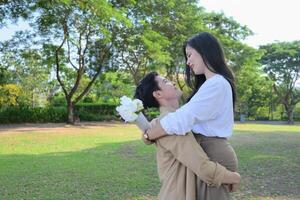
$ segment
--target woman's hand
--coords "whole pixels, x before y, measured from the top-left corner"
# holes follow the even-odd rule
[[[156,126],[159,122],[159,119],[157,118],[156,118],[152,119],[152,121],[150,123],[151,127],[152,127]]]
[[[167,134],[162,127],[160,123],[159,118],[156,118],[154,119],[150,122],[151,128],[146,131],[147,134],[149,139],[151,140],[155,140],[162,137],[166,136]]]
[[[141,138],[143,142],[147,145],[150,145],[155,143],[155,141],[150,140],[146,138],[145,139],[145,134],[147,133],[142,133]]]

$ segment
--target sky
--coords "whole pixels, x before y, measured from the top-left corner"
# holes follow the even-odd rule
[[[254,35],[247,38],[244,42],[253,47],[257,48],[261,45],[278,41],[289,41],[300,40],[300,11],[299,13],[300,5],[300,1],[296,0],[199,0],[199,4],[207,10],[205,11],[223,12],[227,17],[231,17],[242,25],[248,26],[254,33]],[[6,28],[0,29],[0,41],[10,39],[16,30],[23,30],[29,28],[28,24],[22,21],[15,25],[10,25]]]
[[[231,17],[242,25],[245,25],[249,28],[254,32],[254,36],[247,38],[244,42],[251,46],[256,48],[261,45],[278,41],[289,41],[300,40],[300,11],[300,1],[296,0],[199,0],[199,4],[207,10],[205,11],[223,12],[227,17]]]
[[[199,4],[206,9],[206,11],[212,12],[213,11],[218,13],[223,12],[227,17],[231,17],[242,25],[245,25],[253,31],[254,35],[247,38],[244,42],[252,47],[257,48],[261,45],[279,41],[291,41],[300,40],[300,0],[199,0]],[[300,78],[296,83],[296,87],[300,88]]]

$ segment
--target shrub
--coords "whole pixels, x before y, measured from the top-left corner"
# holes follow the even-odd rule
[[[23,106],[18,106],[14,107],[9,107],[5,108],[0,111],[0,124],[15,123],[22,123],[27,122],[34,123],[55,122],[65,122],[67,118],[67,112],[65,107],[52,107],[38,108],[34,108]]]

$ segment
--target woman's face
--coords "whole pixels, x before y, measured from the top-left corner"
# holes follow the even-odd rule
[[[187,59],[187,63],[186,64],[193,70],[194,74],[198,75],[203,74],[204,74],[206,68],[207,68],[205,64],[201,55],[193,48],[187,45],[185,50],[186,52]]]

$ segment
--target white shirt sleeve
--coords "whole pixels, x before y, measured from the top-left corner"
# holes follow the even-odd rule
[[[220,112],[222,103],[224,101],[225,91],[224,83],[221,81],[211,81],[206,84],[204,83],[191,100],[187,103],[178,109],[174,112],[167,115],[160,120],[163,129],[170,135],[186,135],[186,133],[190,132],[195,124],[204,121],[212,120],[216,118]]]

